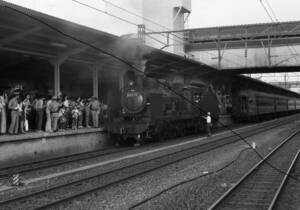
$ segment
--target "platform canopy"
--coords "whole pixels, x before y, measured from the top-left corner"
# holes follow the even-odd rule
[[[161,65],[165,65],[165,69],[160,69],[162,73],[169,73],[169,69],[176,72],[185,73],[189,71],[195,73],[195,71],[200,73],[215,70],[210,67],[197,62],[143,45],[136,41],[126,39],[81,25],[64,20],[22,7],[0,0],[0,68],[4,68],[17,62],[26,59],[30,56],[50,60],[54,60],[60,62],[76,62],[89,65],[101,65],[102,68],[109,67],[121,62],[102,52],[103,50],[119,57],[131,63],[135,63],[137,59],[145,58],[148,60],[147,65],[151,70]]]
[[[233,83],[234,87],[245,87],[259,91],[272,94],[279,94],[284,95],[289,97],[293,97],[300,98],[300,95],[297,93],[281,87],[272,85],[273,84],[266,83],[262,81],[245,76],[241,75],[235,75],[234,77],[233,75],[232,85]]]

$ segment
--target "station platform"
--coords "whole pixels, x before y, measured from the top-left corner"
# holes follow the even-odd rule
[[[91,151],[108,147],[110,145],[114,143],[109,140],[109,136],[104,132],[102,128],[85,128],[83,129],[62,131],[53,133],[41,132],[35,132],[19,135],[6,135],[0,136],[0,169],[6,167],[43,160],[59,157],[72,155],[73,154]]]

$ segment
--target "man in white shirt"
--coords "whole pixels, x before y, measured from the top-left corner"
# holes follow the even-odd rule
[[[210,112],[208,112],[206,117],[204,117],[206,120],[207,128],[207,132],[208,136],[212,136],[211,135],[212,121]]]

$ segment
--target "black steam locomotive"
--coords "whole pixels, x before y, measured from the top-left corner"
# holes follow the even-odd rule
[[[108,131],[122,140],[133,139],[138,141],[142,141],[148,139],[159,140],[177,137],[199,132],[204,131],[206,125],[203,116],[203,111],[209,111],[214,119],[218,118],[219,112],[217,100],[216,96],[210,88],[203,86],[186,86],[182,84],[167,84],[173,90],[163,87],[153,79],[138,75],[128,70],[123,77],[123,87],[121,97],[121,105],[122,109],[118,116],[114,117]],[[194,102],[193,106],[190,102]]]

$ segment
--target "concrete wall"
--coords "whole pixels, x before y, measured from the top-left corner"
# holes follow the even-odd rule
[[[87,130],[69,131],[57,133],[37,133],[15,136],[2,136],[0,139],[0,168],[36,161],[54,158],[79,153],[91,151],[107,147],[109,145],[114,143],[109,140],[109,137],[98,129],[91,129]]]

